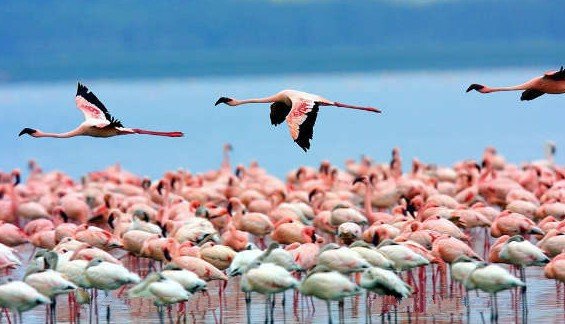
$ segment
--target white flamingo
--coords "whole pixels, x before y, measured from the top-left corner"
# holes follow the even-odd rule
[[[253,99],[238,100],[233,98],[221,97],[216,101],[215,105],[222,103],[232,106],[236,106],[251,103],[271,103],[271,110],[270,114],[271,124],[276,126],[286,121],[289,128],[292,139],[306,152],[310,147],[310,141],[313,135],[313,129],[320,106],[333,106],[343,108],[355,109],[378,113],[382,112],[378,109],[370,107],[363,107],[350,105],[328,100],[320,96],[304,92],[293,90],[284,90],[269,97]]]
[[[142,134],[172,137],[183,137],[183,132],[162,132],[152,131],[134,128],[127,128],[118,120],[113,117],[101,101],[84,85],[78,83],[75,100],[77,106],[83,113],[86,120],[73,130],[63,133],[49,133],[30,128],[24,128],[19,134],[19,136],[26,134],[37,138],[41,137],[68,138],[77,136],[108,137],[121,135]]]
[[[361,292],[360,288],[346,277],[337,271],[327,271],[331,269],[324,266],[320,266],[314,268],[301,284],[299,289],[302,294],[308,296],[313,296],[319,299],[326,301],[329,323],[332,323],[331,301],[341,301],[347,297],[356,295]]]
[[[47,297],[41,294],[34,288],[22,281],[14,281],[1,285],[0,286],[0,306],[10,309],[13,313],[15,318],[16,311],[19,316],[19,322],[23,324],[22,317],[22,313],[42,304],[50,304],[51,302]]]
[[[530,266],[544,266],[551,261],[543,252],[542,250],[523,238],[522,236],[516,235],[507,240],[504,244],[499,253],[499,257],[506,262],[519,267],[521,280],[525,283],[526,282],[525,267]]]
[[[497,293],[501,291],[516,287],[525,287],[525,283],[512,275],[505,269],[497,265],[493,264],[488,265],[481,263],[470,273],[464,284],[467,290],[471,290],[478,289],[483,291],[489,293],[494,300],[494,306],[493,311],[491,314],[492,319],[496,320],[498,318]]]
[[[396,243],[390,240],[385,240],[378,246],[377,250],[386,256],[390,260],[394,263],[394,269],[397,271],[402,271],[430,264],[429,260],[428,260],[419,254],[414,252],[410,248]]]

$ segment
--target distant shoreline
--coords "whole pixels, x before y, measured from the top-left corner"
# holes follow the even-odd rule
[[[290,49],[283,51],[250,50],[174,51],[139,53],[117,53],[85,56],[70,58],[43,58],[3,60],[0,64],[0,84],[5,84],[35,81],[42,82],[87,79],[129,79],[152,78],[199,77],[245,76],[334,73],[351,73],[381,71],[458,70],[498,67],[504,68],[541,66],[547,69],[555,69],[564,64],[563,59],[560,54],[565,52],[565,44],[542,43],[486,44],[465,44],[449,47],[433,44],[428,45],[392,46],[368,48],[338,48]]]

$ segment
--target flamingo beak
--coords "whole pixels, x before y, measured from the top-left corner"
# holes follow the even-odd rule
[[[37,130],[29,128],[24,128],[19,134],[18,136],[21,136],[25,134],[32,135],[37,132]]]
[[[163,254],[166,260],[170,262],[172,261],[172,258],[170,253],[168,249],[169,248],[165,248],[164,250],[163,248]]]
[[[151,180],[147,179],[144,179],[141,184],[141,187],[146,190],[151,186]]]
[[[162,181],[160,181],[157,187],[157,193],[158,191],[159,195],[163,195],[162,191],[164,187],[164,185]]]
[[[216,101],[215,106],[219,105],[221,103],[227,103],[233,100],[233,99],[226,97],[221,97]]]
[[[314,231],[311,236],[312,243],[316,243],[317,237]]]
[[[21,175],[18,173],[15,174],[14,186],[16,186],[20,184],[21,182]]]
[[[467,93],[471,91],[472,90],[480,91],[480,90],[484,88],[484,86],[479,84],[471,84],[466,91]]]

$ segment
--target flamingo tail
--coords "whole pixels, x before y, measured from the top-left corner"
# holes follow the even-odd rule
[[[157,136],[176,137],[182,137],[185,135],[181,132],[177,132],[179,131],[173,132],[165,132],[146,130],[134,128],[133,131],[137,134],[153,135]]]

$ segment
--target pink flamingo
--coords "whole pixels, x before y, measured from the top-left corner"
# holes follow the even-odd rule
[[[541,76],[537,77],[517,86],[505,87],[490,87],[478,84],[471,84],[465,92],[470,92],[471,90],[475,90],[481,93],[488,93],[502,91],[515,91],[524,90],[521,96],[522,101],[527,100],[527,101],[535,99],[545,94],[561,94],[565,93],[565,71],[562,66],[560,70],[556,71],[550,71]]]
[[[306,152],[310,147],[310,139],[312,139],[314,126],[320,106],[333,106],[343,108],[355,109],[378,113],[382,112],[378,109],[370,107],[363,107],[350,105],[328,100],[320,96],[304,92],[293,90],[284,90],[269,97],[254,99],[239,100],[225,97],[221,97],[216,101],[215,105],[222,103],[232,106],[236,106],[251,103],[272,103],[270,117],[272,125],[277,126],[286,120],[293,140]]]
[[[51,133],[43,132],[39,130],[30,128],[24,128],[18,135],[28,134],[33,137],[41,137],[68,138],[77,136],[110,137],[119,135],[142,134],[172,137],[181,137],[185,134],[181,132],[162,132],[152,131],[134,128],[125,128],[121,122],[113,117],[101,101],[85,86],[78,82],[77,93],[75,99],[77,107],[84,113],[85,121],[73,130],[63,133]]]

